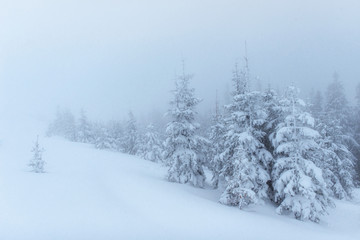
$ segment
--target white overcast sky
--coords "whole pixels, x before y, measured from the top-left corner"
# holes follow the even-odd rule
[[[229,83],[234,62],[241,60],[244,54],[244,42],[247,41],[251,73],[260,77],[264,87],[270,82],[274,87],[294,83],[304,90],[323,88],[331,80],[333,72],[337,71],[346,88],[349,98],[353,98],[353,89],[360,80],[360,1],[304,0],[273,0],[252,1],[208,0],[125,1],[97,0],[0,0],[0,114],[6,114],[12,108],[36,113],[54,111],[57,105],[69,107],[76,113],[82,106],[93,116],[101,118],[114,118],[124,115],[130,108],[138,115],[150,112],[155,108],[166,109],[176,72],[180,72],[182,58],[186,63],[186,70],[195,75],[192,84],[196,89],[197,95],[204,99],[203,106],[207,106],[214,101],[216,88],[222,92]]]

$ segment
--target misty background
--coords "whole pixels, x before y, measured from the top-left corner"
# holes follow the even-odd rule
[[[324,89],[331,80],[334,70],[338,73],[350,101],[354,98],[356,85],[360,80],[360,27],[360,3],[356,1],[306,1],[287,1],[283,0],[269,1],[196,1],[192,0],[170,1],[113,1],[109,0],[91,1],[0,0],[0,112],[2,116],[22,112],[46,119],[53,117],[57,106],[69,108],[77,114],[83,107],[92,119],[106,120],[125,117],[130,109],[140,118],[155,112],[163,114],[167,110],[176,75],[182,71],[182,60],[184,60],[186,72],[195,74],[191,84],[196,90],[196,95],[204,100],[199,106],[203,112],[213,108],[217,89],[221,104],[227,91],[231,91],[231,75],[235,62],[243,63],[246,40],[250,71],[253,79],[252,88],[265,87],[270,84],[276,89],[281,89],[292,83],[299,87],[305,97],[313,89]]]

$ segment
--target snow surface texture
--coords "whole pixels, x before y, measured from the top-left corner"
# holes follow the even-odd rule
[[[32,156],[31,150],[37,134],[43,132],[43,128],[34,128],[36,124],[30,122],[17,124],[12,121],[10,127],[0,129],[0,240],[34,239],[38,240],[75,239],[108,239],[262,239],[314,239],[318,240],[347,239],[360,239],[360,192],[356,190],[353,202],[336,201],[337,209],[329,209],[330,215],[322,217],[321,223],[301,222],[290,217],[277,215],[274,206],[270,205],[248,207],[243,210],[233,207],[229,207],[218,203],[221,192],[210,188],[200,189],[186,185],[168,182],[165,179],[167,169],[155,163],[132,156],[103,150],[98,150],[87,144],[69,142],[59,138],[45,138],[40,136],[39,143],[46,150],[43,155],[46,162],[45,173],[33,173],[27,165]]]

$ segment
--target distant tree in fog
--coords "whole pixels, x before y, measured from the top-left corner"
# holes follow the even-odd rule
[[[94,146],[98,149],[114,149],[114,141],[109,130],[107,126],[103,124],[98,124],[97,123],[95,133],[96,131],[96,137],[94,142]]]
[[[94,141],[94,135],[93,130],[91,124],[88,119],[84,110],[81,110],[80,115],[79,122],[77,128],[77,141],[85,143],[93,143]]]
[[[136,120],[132,112],[130,111],[128,115],[128,120],[127,120],[124,132],[123,147],[124,152],[130,154],[130,155],[134,155],[137,153],[138,147],[138,141],[139,141],[138,137],[138,133]]]
[[[48,136],[61,136],[71,141],[77,141],[77,138],[76,123],[74,115],[68,110],[62,110],[58,108],[57,111],[56,116],[54,120],[49,126],[47,133]]]

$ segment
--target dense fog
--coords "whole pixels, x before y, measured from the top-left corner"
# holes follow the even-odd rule
[[[355,94],[354,88],[359,81],[360,70],[357,65],[360,60],[360,30],[358,26],[360,19],[358,12],[360,5],[357,1],[210,1],[90,1],[0,0],[0,107],[2,116],[20,110],[46,118],[53,115],[57,106],[68,108],[77,113],[84,107],[91,117],[103,120],[123,118],[131,109],[138,118],[144,118],[155,112],[162,113],[169,108],[168,104],[176,77],[182,70],[182,63],[184,59],[186,72],[194,74],[192,85],[203,102],[199,106],[200,111],[206,112],[213,108],[217,89],[220,103],[226,101],[225,95],[231,90],[231,75],[235,63],[243,64],[244,55],[248,56],[252,89],[265,88],[269,85],[281,91],[291,83],[302,89],[302,97],[306,99],[311,89],[324,91],[324,86],[331,82],[333,73],[337,72],[344,85],[349,101],[353,101]]]

